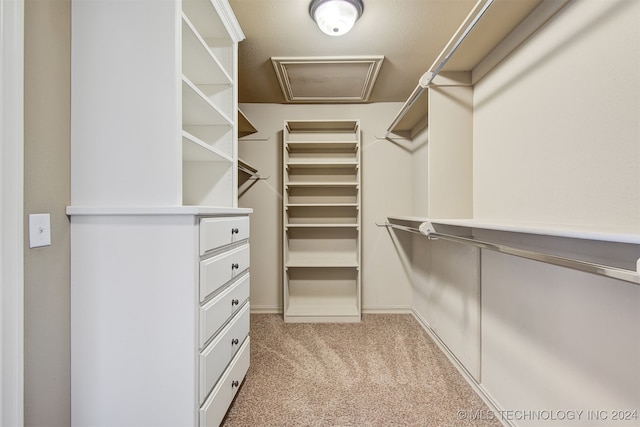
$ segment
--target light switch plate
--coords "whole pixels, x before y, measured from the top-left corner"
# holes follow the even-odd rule
[[[29,214],[29,247],[32,248],[52,245],[51,244],[50,221],[50,214]]]

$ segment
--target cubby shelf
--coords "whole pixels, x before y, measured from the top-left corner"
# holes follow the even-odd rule
[[[355,187],[355,188],[359,187],[359,183],[354,181],[355,182],[333,182],[328,181],[324,182],[288,182],[286,185],[287,188],[294,187]]]
[[[355,141],[291,141],[287,146],[287,150],[291,151],[294,150],[341,150],[356,151],[358,148],[358,143]]]
[[[183,14],[182,16],[183,22],[182,26],[183,46],[182,54],[183,68],[183,72],[191,80],[199,84],[225,84],[230,87],[233,81],[223,66],[213,54],[206,42],[197,31],[187,16]]]
[[[294,268],[350,268],[359,269],[359,263],[354,260],[327,257],[327,258],[310,257],[308,258],[296,259],[289,261],[285,265],[287,269]]]
[[[338,120],[334,121],[286,121],[284,126],[283,175],[283,201],[284,317],[287,322],[355,322],[360,320],[361,277],[360,270],[361,239],[360,234],[360,139],[359,121],[355,120]]]
[[[228,154],[216,148],[209,145],[198,138],[183,130],[182,134],[183,146],[183,161],[202,161],[225,162],[232,164],[233,160],[230,154]]]
[[[359,168],[359,163],[352,161],[300,161],[292,160],[287,165],[287,169],[298,168]]]
[[[354,228],[358,229],[360,224],[338,223],[329,223],[325,224],[321,223],[296,224],[295,224],[288,223],[286,227],[289,229],[294,228]]]
[[[287,204],[286,206],[287,208],[294,207],[354,207],[359,208],[359,204],[357,203],[303,203],[305,204],[302,203],[298,204]]]

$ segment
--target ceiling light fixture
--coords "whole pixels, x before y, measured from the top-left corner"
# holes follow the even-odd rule
[[[309,13],[320,29],[326,34],[333,36],[339,36],[347,33],[353,26],[363,13],[364,7],[362,0],[312,0],[309,7]]]

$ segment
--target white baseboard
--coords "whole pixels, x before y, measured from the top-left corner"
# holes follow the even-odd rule
[[[410,306],[369,306],[367,307],[363,307],[362,312],[364,314],[411,314],[412,310]]]
[[[250,313],[255,314],[281,314],[283,313],[283,309],[282,307],[274,306],[262,306],[251,305],[250,308]]]
[[[384,306],[378,307],[374,306],[370,306],[362,309],[362,313],[367,314],[412,314],[412,309],[408,306]],[[251,313],[260,314],[282,314],[284,309],[280,306],[258,305],[251,305],[250,310]]]
[[[430,338],[434,341],[473,389],[485,403],[494,414],[496,419],[502,423],[506,427],[516,427],[514,424],[500,416],[504,411],[481,384],[477,382],[473,376],[467,370],[446,345],[431,328],[426,320],[412,308],[411,313]]]

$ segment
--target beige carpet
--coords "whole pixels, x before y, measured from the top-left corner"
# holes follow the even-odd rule
[[[501,426],[497,420],[468,420],[458,413],[481,413],[489,410],[446,357],[426,334],[411,315],[364,314],[361,324],[285,324],[280,315],[259,315],[251,314],[251,366],[245,380],[222,425],[227,426],[394,426]]]

